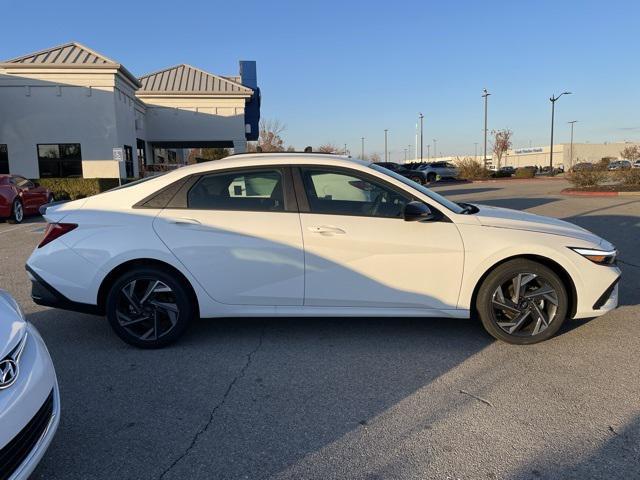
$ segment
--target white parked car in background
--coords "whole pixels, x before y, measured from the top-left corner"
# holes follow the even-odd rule
[[[60,412],[60,402],[56,377],[52,362],[44,342],[34,327],[25,321],[20,308],[16,302],[6,291],[0,290],[0,479],[17,480],[27,479],[43,456],[55,433],[59,422]]]
[[[88,198],[46,207],[47,232],[26,264],[32,281],[32,296],[36,303],[105,315],[122,340],[141,347],[161,347],[179,338],[194,317],[299,316],[415,316],[465,318],[476,312],[489,333],[499,339],[518,344],[535,343],[555,335],[565,319],[599,316],[617,306],[617,283],[621,272],[615,264],[617,251],[610,243],[579,227],[560,220],[507,209],[461,203],[455,203],[410,180],[378,165],[325,154],[241,154],[223,160],[193,165]]]

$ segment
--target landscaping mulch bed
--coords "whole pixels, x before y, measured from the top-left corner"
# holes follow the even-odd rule
[[[586,192],[640,192],[640,185],[599,185],[601,186],[585,187],[574,187],[568,190],[579,192],[579,191]]]

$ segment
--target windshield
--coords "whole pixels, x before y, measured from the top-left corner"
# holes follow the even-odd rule
[[[425,187],[397,173],[375,164],[371,164],[370,167],[379,172],[390,176],[415,190],[416,190],[448,209],[457,214],[461,214],[465,212],[465,208],[453,202]]]

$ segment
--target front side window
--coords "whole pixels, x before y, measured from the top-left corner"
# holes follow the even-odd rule
[[[435,192],[423,186],[396,173],[380,167],[375,164],[371,164],[370,167],[371,168],[378,172],[389,176],[401,182],[407,186],[427,196],[432,200],[445,207],[456,214],[464,213],[465,209],[461,206],[449,200]]]
[[[220,210],[259,211],[284,211],[284,199],[282,181],[282,173],[278,170],[260,170],[254,171],[227,172],[203,176],[189,191],[187,197],[187,204],[189,209]]]
[[[82,177],[82,158],[80,144],[39,144],[37,148],[39,168],[41,178],[47,178],[54,177],[58,178],[69,177]]]
[[[23,177],[19,176],[15,176],[12,178],[12,182],[17,186],[21,188],[33,188],[34,184],[29,180]]]
[[[383,185],[360,176],[356,173],[319,169],[302,169],[302,175],[311,213],[366,216],[389,218],[399,218],[403,216],[404,207],[410,199]]]

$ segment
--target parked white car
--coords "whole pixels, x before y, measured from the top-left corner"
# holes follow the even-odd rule
[[[161,347],[179,338],[194,317],[299,316],[414,316],[464,318],[477,311],[487,331],[500,340],[519,344],[534,343],[551,337],[566,319],[599,316],[617,306],[617,284],[620,274],[613,245],[582,228],[560,220],[507,209],[461,203],[455,203],[410,180],[378,165],[326,155],[277,153],[236,155],[224,160],[194,165],[88,198],[46,207],[44,214],[49,225],[44,238],[27,262],[35,303],[104,315],[122,340],[141,347]]]
[[[60,414],[60,402],[57,381],[53,365],[45,344],[33,325],[27,323],[17,302],[5,290],[0,290],[0,479],[17,480],[27,479],[40,461],[52,440],[58,426]]]
[[[443,178],[457,178],[459,174],[457,167],[453,163],[444,161],[440,161],[436,162],[431,162],[420,165],[419,170],[425,173],[428,182],[434,182],[438,177]]]

